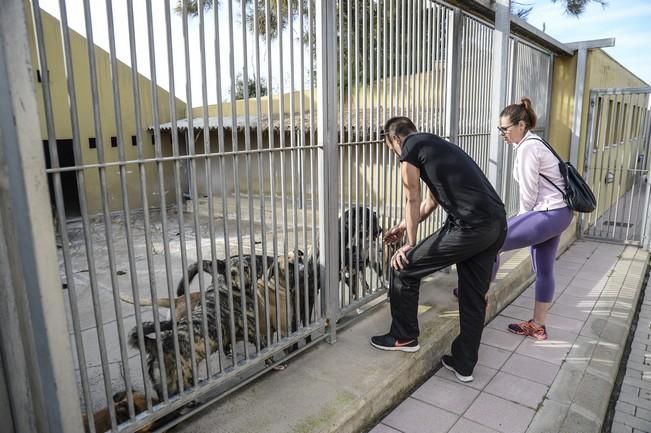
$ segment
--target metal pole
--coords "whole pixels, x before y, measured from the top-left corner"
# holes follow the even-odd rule
[[[499,124],[499,113],[506,103],[507,88],[508,48],[510,29],[510,0],[497,0],[495,4],[496,10],[495,28],[493,34],[493,48],[492,71],[493,83],[491,99],[491,120],[493,125]],[[496,127],[491,127],[490,132],[488,177],[498,191],[502,181],[503,161],[503,151],[504,147],[501,142],[501,138],[498,133]]]
[[[458,143],[459,135],[459,112],[461,56],[460,52],[463,26],[463,17],[460,9],[456,9],[447,16],[448,31],[447,52],[447,63],[446,68],[447,72],[446,83],[446,98],[445,105],[448,111],[446,117],[445,132],[452,143]]]
[[[338,277],[337,254],[337,202],[335,194],[338,182],[336,168],[337,155],[336,136],[336,53],[335,46],[336,24],[335,20],[336,12],[335,1],[317,0],[316,5],[317,64],[318,140],[320,147],[318,152],[319,192],[321,198],[319,202],[320,242],[322,252],[319,256],[321,287],[326,291],[327,315],[329,322],[329,342],[333,344],[336,340],[336,321],[338,317],[337,286]]]
[[[583,103],[583,96],[584,92],[586,68],[587,62],[587,48],[580,48],[578,51],[578,56],[576,77],[574,101],[574,112],[572,124],[572,137],[570,147],[570,161],[575,167],[578,163],[579,145],[579,136],[581,128],[581,123]]]
[[[58,261],[55,246],[42,147],[33,145],[39,143],[38,114],[33,82],[24,6],[23,2],[4,2],[0,23],[0,97],[3,102],[0,106],[0,194],[3,205],[0,211],[0,232],[1,242],[0,265],[10,265],[3,268],[3,279],[10,277],[10,284],[1,284],[0,291],[3,296],[2,318],[9,306],[10,322],[3,322],[1,350],[4,368],[12,372],[8,377],[12,403],[24,409],[14,412],[14,428],[21,431],[58,432],[82,431],[79,401],[65,316],[64,302],[58,272]],[[22,345],[23,355],[14,351]],[[11,340],[11,347],[4,346]],[[21,376],[20,371],[29,373]]]

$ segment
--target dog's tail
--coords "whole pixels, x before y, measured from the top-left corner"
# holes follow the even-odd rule
[[[187,268],[188,278],[188,287],[192,282],[193,280],[200,271],[199,266],[199,262],[195,262]],[[212,262],[209,260],[203,260],[202,263],[203,272],[205,272],[213,276]],[[186,289],[183,277],[182,277],[178,284],[176,292],[177,296],[181,296],[185,294]]]
[[[159,307],[170,308],[171,304],[169,298],[160,298],[156,300]],[[135,304],[134,300],[131,296],[121,293],[119,296],[122,301],[131,304]],[[140,306],[152,306],[153,304],[152,299],[139,298],[139,302]]]

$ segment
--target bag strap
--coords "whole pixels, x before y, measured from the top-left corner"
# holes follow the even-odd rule
[[[530,137],[530,139],[536,140],[542,142],[551,152],[559,161],[559,162],[563,163],[565,162],[557,153],[552,147],[551,145],[541,138],[537,137]]]
[[[541,177],[542,177],[546,180],[553,186],[565,197],[566,192],[562,191],[555,183],[551,181],[548,177],[541,173],[539,173]]]
[[[557,153],[552,147],[551,145],[541,138],[537,137],[530,137],[530,139],[536,140],[542,142],[559,161],[561,163],[565,163],[565,162]],[[541,173],[539,173],[539,175],[549,182],[552,186],[553,186],[565,197],[566,192],[561,190],[555,183],[551,181],[548,177]]]

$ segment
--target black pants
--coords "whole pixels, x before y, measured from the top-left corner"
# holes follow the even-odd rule
[[[417,314],[420,282],[423,277],[453,264],[457,264],[458,278],[458,296],[460,320],[460,333],[452,345],[452,355],[455,361],[455,366],[461,375],[470,375],[477,363],[479,346],[484,325],[486,304],[485,295],[489,287],[493,265],[506,236],[507,226],[505,216],[474,228],[463,228],[448,220],[442,228],[415,246],[407,255],[410,262],[403,271],[393,270],[392,284],[390,290],[390,300],[392,319],[390,334],[398,339],[411,339],[419,337],[419,331]]]

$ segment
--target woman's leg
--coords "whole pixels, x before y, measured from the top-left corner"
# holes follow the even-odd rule
[[[547,312],[554,298],[555,288],[554,267],[557,249],[560,242],[560,235],[559,235],[531,248],[532,262],[536,273],[535,296],[534,320],[539,326],[544,326]]]

